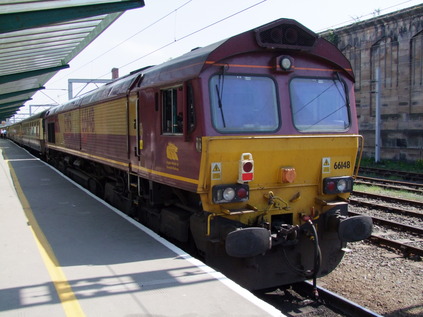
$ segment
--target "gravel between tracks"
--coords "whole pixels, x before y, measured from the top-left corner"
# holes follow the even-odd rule
[[[318,280],[319,285],[343,296],[348,299],[384,316],[395,317],[399,316],[403,317],[423,316],[423,263],[421,258],[415,257],[411,259],[405,258],[397,251],[391,250],[374,245],[367,241],[348,243],[348,247],[352,251],[345,254],[344,258],[340,265],[329,275]],[[387,235],[387,238],[407,240],[409,244],[419,247],[423,247],[423,239],[417,235],[404,232],[397,232],[375,225],[373,230],[375,234]],[[361,207],[351,207],[355,211],[368,214],[374,214],[382,218],[403,222],[418,227],[422,227],[422,219],[392,214],[375,210],[371,211]],[[417,209],[410,207],[411,210]],[[421,210],[414,211],[421,212]]]
[[[318,280],[319,285],[345,297],[369,309],[382,315],[391,317],[396,316],[423,316],[423,262],[419,259],[408,259],[403,257],[399,254],[363,241],[364,242],[349,243],[348,246],[352,251],[345,254],[344,258],[340,265],[329,275]]]

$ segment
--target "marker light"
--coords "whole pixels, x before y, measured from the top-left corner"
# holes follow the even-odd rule
[[[296,175],[296,171],[294,167],[282,167],[280,170],[280,181],[283,183],[292,183],[295,181]]]
[[[226,184],[224,185],[217,185],[213,186],[212,191],[212,195],[213,203],[230,203],[243,202],[249,200],[249,186],[246,184]]]
[[[253,180],[254,180],[254,163],[253,158],[251,153],[242,153],[241,156],[239,163],[238,183],[242,183],[249,182]]]
[[[239,199],[243,199],[247,198],[248,200],[248,190],[246,188],[242,187],[240,187],[237,192],[237,195]]]
[[[327,192],[335,192],[336,190],[336,185],[334,181],[329,181],[328,183],[327,181],[325,188]]]

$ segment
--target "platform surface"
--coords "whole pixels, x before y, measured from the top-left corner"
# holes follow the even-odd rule
[[[99,200],[9,140],[0,139],[0,316],[200,316],[283,316],[280,312],[220,274],[166,241],[140,224]]]

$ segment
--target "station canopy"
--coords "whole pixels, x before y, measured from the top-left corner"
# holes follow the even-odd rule
[[[0,123],[11,117],[39,90],[46,89],[43,85],[59,71],[69,67],[69,62],[76,56],[121,15],[126,10],[144,7],[144,0],[103,0],[99,1],[89,0],[12,0],[6,1],[0,0]]]

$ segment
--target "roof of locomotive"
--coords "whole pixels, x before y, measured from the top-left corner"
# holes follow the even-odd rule
[[[67,111],[78,108],[82,105],[85,105],[114,97],[121,95],[125,95],[130,87],[132,86],[135,81],[138,81],[142,73],[141,71],[137,71],[108,83],[84,95],[70,100],[66,103],[50,109],[47,115],[50,115],[64,111]]]
[[[96,102],[121,95],[125,95],[132,89],[136,87],[140,88],[169,85],[198,77],[202,70],[214,64],[218,64],[223,59],[237,54],[266,49],[271,50],[276,50],[282,53],[287,53],[291,51],[299,51],[319,57],[336,65],[354,81],[354,76],[349,62],[343,54],[332,44],[294,20],[288,19],[280,19],[267,24],[204,47],[195,49],[181,56],[156,66],[150,66],[133,72],[126,76],[122,77],[80,97],[72,100],[63,105],[51,109],[49,114],[66,111]]]
[[[179,57],[157,66],[151,67],[144,72],[142,81],[139,87],[144,87],[160,85],[165,85],[197,77],[203,69],[212,65],[217,64],[225,58],[239,54],[244,53],[252,52],[265,49],[277,51],[281,54],[288,54],[293,51],[301,52],[321,58],[337,66],[339,70],[344,72],[354,81],[354,75],[349,61],[334,45],[294,20],[288,19],[280,19],[262,26],[234,36],[202,48],[195,49]]]
[[[45,114],[47,113],[48,109],[44,110],[29,117],[19,122],[20,123],[24,123],[44,118]]]
[[[6,128],[8,128],[19,125],[34,121],[34,120],[43,119],[48,111],[48,109],[47,109],[45,110],[44,110],[20,121],[12,124],[7,125]]]

